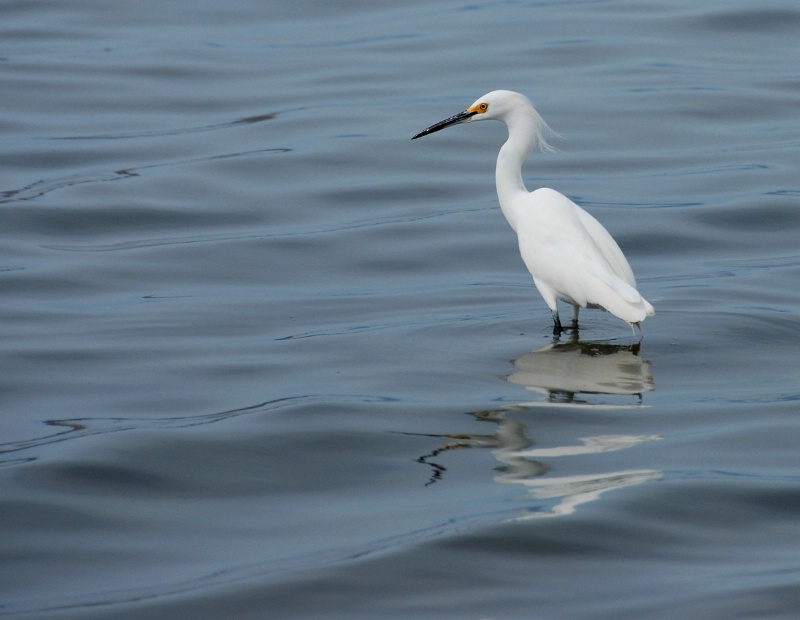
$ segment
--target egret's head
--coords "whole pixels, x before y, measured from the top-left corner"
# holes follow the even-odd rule
[[[505,120],[513,113],[527,113],[533,109],[533,105],[528,98],[521,94],[513,91],[503,90],[495,90],[484,95],[477,100],[468,108],[467,112],[475,112],[471,120]]]
[[[412,137],[412,140],[441,130],[452,125],[481,120],[499,120],[505,122],[511,131],[512,125],[524,132],[531,137],[530,147],[546,151],[553,150],[547,141],[547,137],[558,137],[549,128],[540,116],[528,98],[517,92],[505,90],[496,90],[483,95],[464,111],[437,123],[429,127]]]
[[[532,108],[530,101],[522,95],[512,91],[499,90],[488,93],[481,97],[465,110],[433,125],[412,137],[414,139],[436,132],[453,125],[479,120],[503,120],[512,110],[528,107]]]

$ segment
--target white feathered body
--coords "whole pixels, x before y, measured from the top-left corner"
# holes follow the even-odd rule
[[[526,195],[525,203],[517,209],[517,232],[521,256],[533,278],[535,284],[550,308],[554,308],[557,299],[575,306],[603,309],[629,323],[640,323],[646,316],[654,314],[652,306],[638,293],[634,276],[628,262],[617,244],[607,231],[595,218],[559,192],[548,188],[543,188]]]

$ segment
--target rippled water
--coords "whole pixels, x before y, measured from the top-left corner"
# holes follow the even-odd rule
[[[43,618],[791,618],[800,604],[800,390],[797,371],[800,196],[797,167],[800,144],[800,10],[794,2],[586,2],[290,3],[281,7],[238,0],[228,3],[9,2],[0,5],[0,200],[2,324],[1,615]],[[556,154],[533,156],[525,173],[529,187],[553,186],[588,208],[618,238],[658,315],[646,321],[642,340],[610,315],[585,311],[580,336],[552,342],[550,313],[531,283],[494,195],[494,157],[506,130],[498,123],[466,125],[411,143],[410,136],[498,87],[526,92],[563,140]]]

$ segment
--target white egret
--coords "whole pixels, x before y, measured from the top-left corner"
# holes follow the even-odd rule
[[[641,329],[641,320],[655,314],[654,307],[640,295],[630,266],[619,247],[605,228],[592,216],[561,193],[546,187],[528,193],[522,179],[522,165],[525,157],[535,149],[552,151],[546,139],[552,132],[527,97],[513,91],[497,90],[484,95],[464,111],[431,126],[415,135],[413,140],[453,125],[480,120],[499,120],[507,125],[509,137],[499,151],[496,167],[496,184],[499,203],[502,211],[518,238],[520,252],[537,288],[552,312],[555,336],[563,331],[556,301],[561,300],[572,306],[572,327],[577,329],[579,309],[583,307],[603,309],[624,321]]]

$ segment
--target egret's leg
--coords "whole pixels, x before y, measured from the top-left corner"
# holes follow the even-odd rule
[[[559,314],[557,309],[552,311],[553,321],[554,321],[553,334],[555,336],[559,336],[564,331],[560,319]]]
[[[580,307],[581,306],[576,305],[572,305],[572,328],[577,328],[578,326],[578,318]]]
[[[557,298],[554,291],[549,287],[535,278],[533,278],[534,283],[551,311],[554,323],[553,332],[553,336],[558,336],[564,331],[559,316],[557,304]]]

